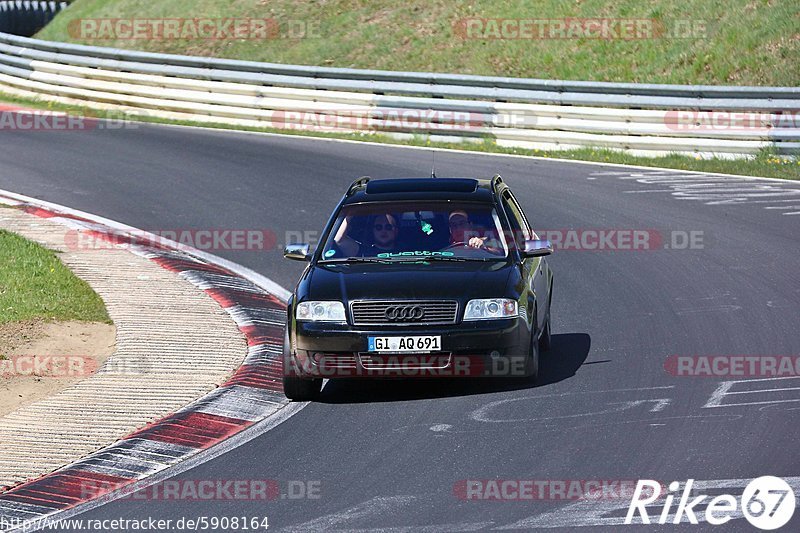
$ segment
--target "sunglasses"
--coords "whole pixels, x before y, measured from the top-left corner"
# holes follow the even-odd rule
[[[395,227],[392,223],[382,224],[378,223],[373,226],[374,231],[381,231],[385,230],[388,231],[392,231]]]

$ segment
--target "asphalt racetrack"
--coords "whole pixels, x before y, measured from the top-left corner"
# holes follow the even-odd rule
[[[499,172],[511,186],[537,231],[563,240],[550,261],[555,273],[552,351],[544,357],[540,382],[534,387],[506,381],[329,382],[321,398],[276,428],[237,448],[178,476],[182,480],[276,480],[283,494],[271,501],[223,498],[203,502],[124,498],[81,514],[81,519],[172,519],[206,517],[269,517],[270,531],[457,531],[554,528],[609,531],[754,530],[740,517],[724,526],[621,525],[631,497],[609,494],[589,502],[552,490],[560,482],[654,479],[664,483],[697,479],[700,494],[742,494],[742,481],[770,474],[798,483],[798,425],[800,421],[800,378],[748,380],[742,377],[675,375],[675,356],[800,355],[800,184],[465,153],[439,152],[436,157],[437,175],[487,177]],[[235,229],[264,230],[275,236],[276,245],[267,251],[214,249],[209,251],[243,264],[291,290],[304,265],[282,259],[282,245],[288,238],[315,237],[352,179],[366,174],[376,178],[430,175],[431,152],[394,147],[146,125],[114,131],[72,132],[2,132],[0,188],[69,206],[148,230]],[[537,480],[549,487],[543,498],[513,497],[522,480]],[[636,250],[624,235],[645,231]],[[499,498],[486,480],[506,482]],[[785,530],[800,530],[797,513]]]

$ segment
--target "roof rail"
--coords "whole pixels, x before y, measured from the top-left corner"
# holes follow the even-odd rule
[[[493,192],[497,192],[497,186],[503,183],[503,181],[502,177],[498,174],[497,174],[492,177],[491,182],[491,189]]]
[[[345,196],[348,196],[354,193],[356,189],[360,188],[364,186],[372,179],[368,176],[362,176],[354,181],[350,186]]]

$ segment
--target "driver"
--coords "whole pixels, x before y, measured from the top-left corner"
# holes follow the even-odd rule
[[[477,236],[479,232],[475,230],[467,212],[464,210],[455,210],[450,213],[448,221],[450,233],[450,239],[451,245],[461,244],[473,248],[483,249],[496,254],[500,249],[495,242],[488,237],[481,237]]]

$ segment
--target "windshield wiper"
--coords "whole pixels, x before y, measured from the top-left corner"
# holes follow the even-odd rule
[[[504,257],[474,258],[470,258],[450,256],[408,256],[404,257],[381,258],[379,257],[354,257],[331,259],[318,261],[318,264],[330,264],[363,263],[420,263],[437,261],[452,262],[460,262],[475,261],[482,262],[504,260]]]
[[[506,259],[502,257],[475,258],[452,256],[439,256],[435,255],[433,256],[413,256],[389,258],[384,260],[388,262],[401,262],[399,263],[407,262],[409,263],[422,262],[445,261],[450,262],[462,262],[475,261],[482,262],[500,260]]]

